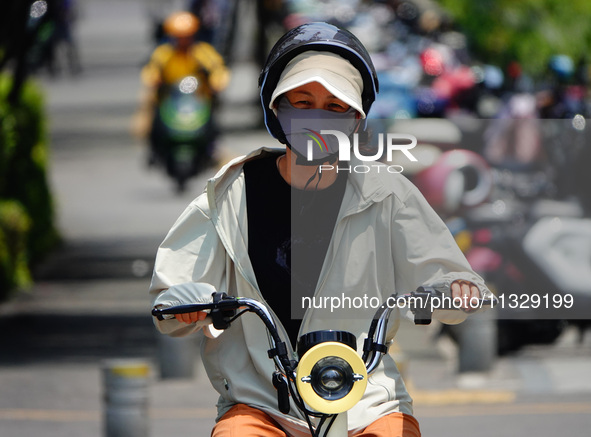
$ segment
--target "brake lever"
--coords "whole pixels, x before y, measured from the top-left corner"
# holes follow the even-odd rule
[[[435,296],[443,296],[443,293],[432,288],[420,287],[415,291],[410,293],[411,299],[409,307],[414,315],[414,321],[415,325],[430,325],[432,321],[432,316],[431,299]],[[416,305],[417,301],[420,304]]]
[[[217,293],[213,293],[213,302],[216,306],[210,313],[214,328],[218,330],[225,330],[230,326],[231,320],[236,315],[236,309],[240,308],[240,303],[235,297],[229,296],[225,293],[215,292]]]
[[[433,288],[419,287],[416,291],[410,293],[411,299],[409,306],[414,315],[414,323],[417,325],[428,325],[431,323],[434,310],[461,310],[466,312],[470,312],[458,306],[454,303],[454,299],[450,297],[446,297],[444,293]],[[497,300],[496,296],[488,299],[478,298],[478,305],[473,308],[473,310],[482,309],[486,307],[495,307]],[[438,301],[434,304],[432,301],[434,298]]]

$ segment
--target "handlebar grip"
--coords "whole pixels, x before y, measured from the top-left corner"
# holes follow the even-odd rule
[[[238,309],[241,305],[239,298],[228,296],[224,293],[217,292],[212,294],[213,302],[180,305],[164,308],[152,308],[152,315],[159,320],[164,320],[166,315],[182,314],[201,311],[212,310],[212,317],[214,317],[214,326],[218,329],[226,329],[218,327],[217,319],[220,317],[228,316],[232,311]],[[214,314],[218,312],[224,313],[222,315]]]
[[[184,314],[187,313],[203,311],[215,309],[218,305],[214,303],[205,303],[203,304],[191,304],[181,305],[165,308],[153,308],[151,312],[158,320],[164,320],[166,315]]]

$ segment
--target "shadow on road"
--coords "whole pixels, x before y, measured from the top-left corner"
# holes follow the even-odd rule
[[[0,318],[0,346],[2,350],[0,357],[0,365],[20,365],[33,362],[95,362],[106,358],[151,357],[154,353],[156,333],[149,315],[84,315],[17,314]]]

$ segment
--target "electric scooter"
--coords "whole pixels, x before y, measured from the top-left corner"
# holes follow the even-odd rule
[[[254,312],[266,326],[270,340],[269,358],[274,360],[276,369],[271,378],[277,391],[279,411],[287,415],[290,410],[290,396],[307,421],[311,436],[338,437],[348,436],[347,412],[363,397],[368,381],[368,377],[379,365],[383,356],[389,351],[386,337],[388,321],[392,311],[396,306],[408,308],[414,315],[414,321],[418,326],[431,324],[433,309],[461,309],[450,299],[444,299],[443,293],[432,289],[421,287],[408,294],[392,294],[376,312],[371,322],[361,357],[356,350],[356,337],[349,332],[327,330],[311,332],[300,337],[297,344],[297,354],[300,358],[298,362],[290,358],[286,344],[280,337],[276,321],[265,305],[251,298],[233,297],[223,293],[215,292],[211,303],[183,305],[166,308],[154,308],[151,313],[160,320],[171,318],[176,314],[207,311],[215,329],[227,329],[233,321],[247,312]],[[478,308],[495,306],[495,297],[491,299],[478,299]]]
[[[150,136],[151,145],[155,161],[164,167],[168,175],[175,180],[178,192],[184,192],[187,180],[207,166],[210,160],[215,140],[215,130],[212,118],[212,97],[209,92],[205,77],[189,76],[184,78],[176,84],[162,87],[159,92],[159,103],[157,107]]]

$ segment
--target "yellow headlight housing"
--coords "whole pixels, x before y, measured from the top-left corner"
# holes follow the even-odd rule
[[[367,386],[367,374],[364,362],[354,349],[342,343],[329,341],[315,345],[309,349],[300,360],[296,372],[296,386],[304,402],[316,411],[327,414],[337,414],[351,409],[362,397]]]

